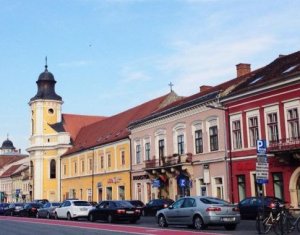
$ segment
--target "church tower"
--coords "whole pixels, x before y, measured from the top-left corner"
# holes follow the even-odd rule
[[[61,111],[63,102],[61,97],[55,93],[55,84],[56,82],[52,73],[48,71],[47,61],[46,59],[45,71],[40,74],[37,81],[37,94],[32,98],[31,98],[29,103],[31,111],[31,128],[30,145],[28,149],[30,160],[30,164],[32,191],[31,199],[47,199],[50,201],[60,201],[60,157],[70,146],[70,135],[61,128],[58,130],[57,126],[62,126],[62,115]]]

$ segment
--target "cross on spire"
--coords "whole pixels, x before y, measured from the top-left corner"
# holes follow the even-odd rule
[[[172,92],[173,91],[172,87],[175,85],[171,82],[168,84],[170,87],[170,91]]]

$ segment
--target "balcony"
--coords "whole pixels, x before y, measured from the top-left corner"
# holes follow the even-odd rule
[[[154,159],[145,161],[145,169],[161,168],[179,165],[181,165],[185,163],[191,163],[192,161],[192,154],[190,153],[188,153],[184,155],[174,154],[170,156],[165,156],[160,158],[162,159]]]
[[[279,141],[275,142],[270,142],[268,148],[268,152],[271,153],[276,153],[289,151],[290,152],[296,152],[300,150],[300,137],[296,137],[298,138],[292,138],[280,139]]]

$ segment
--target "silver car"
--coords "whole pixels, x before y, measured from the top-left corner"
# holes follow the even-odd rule
[[[239,210],[237,206],[218,198],[212,197],[198,196],[185,197],[179,199],[167,208],[160,210],[156,213],[157,222],[160,227],[166,227],[169,225],[183,225],[192,226],[198,230],[205,229],[209,225],[223,225],[226,230],[235,230],[237,225],[240,221],[240,215]]]

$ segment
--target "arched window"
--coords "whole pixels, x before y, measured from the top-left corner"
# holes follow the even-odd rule
[[[51,179],[55,179],[56,177],[56,162],[53,158],[50,163],[50,177]]]

